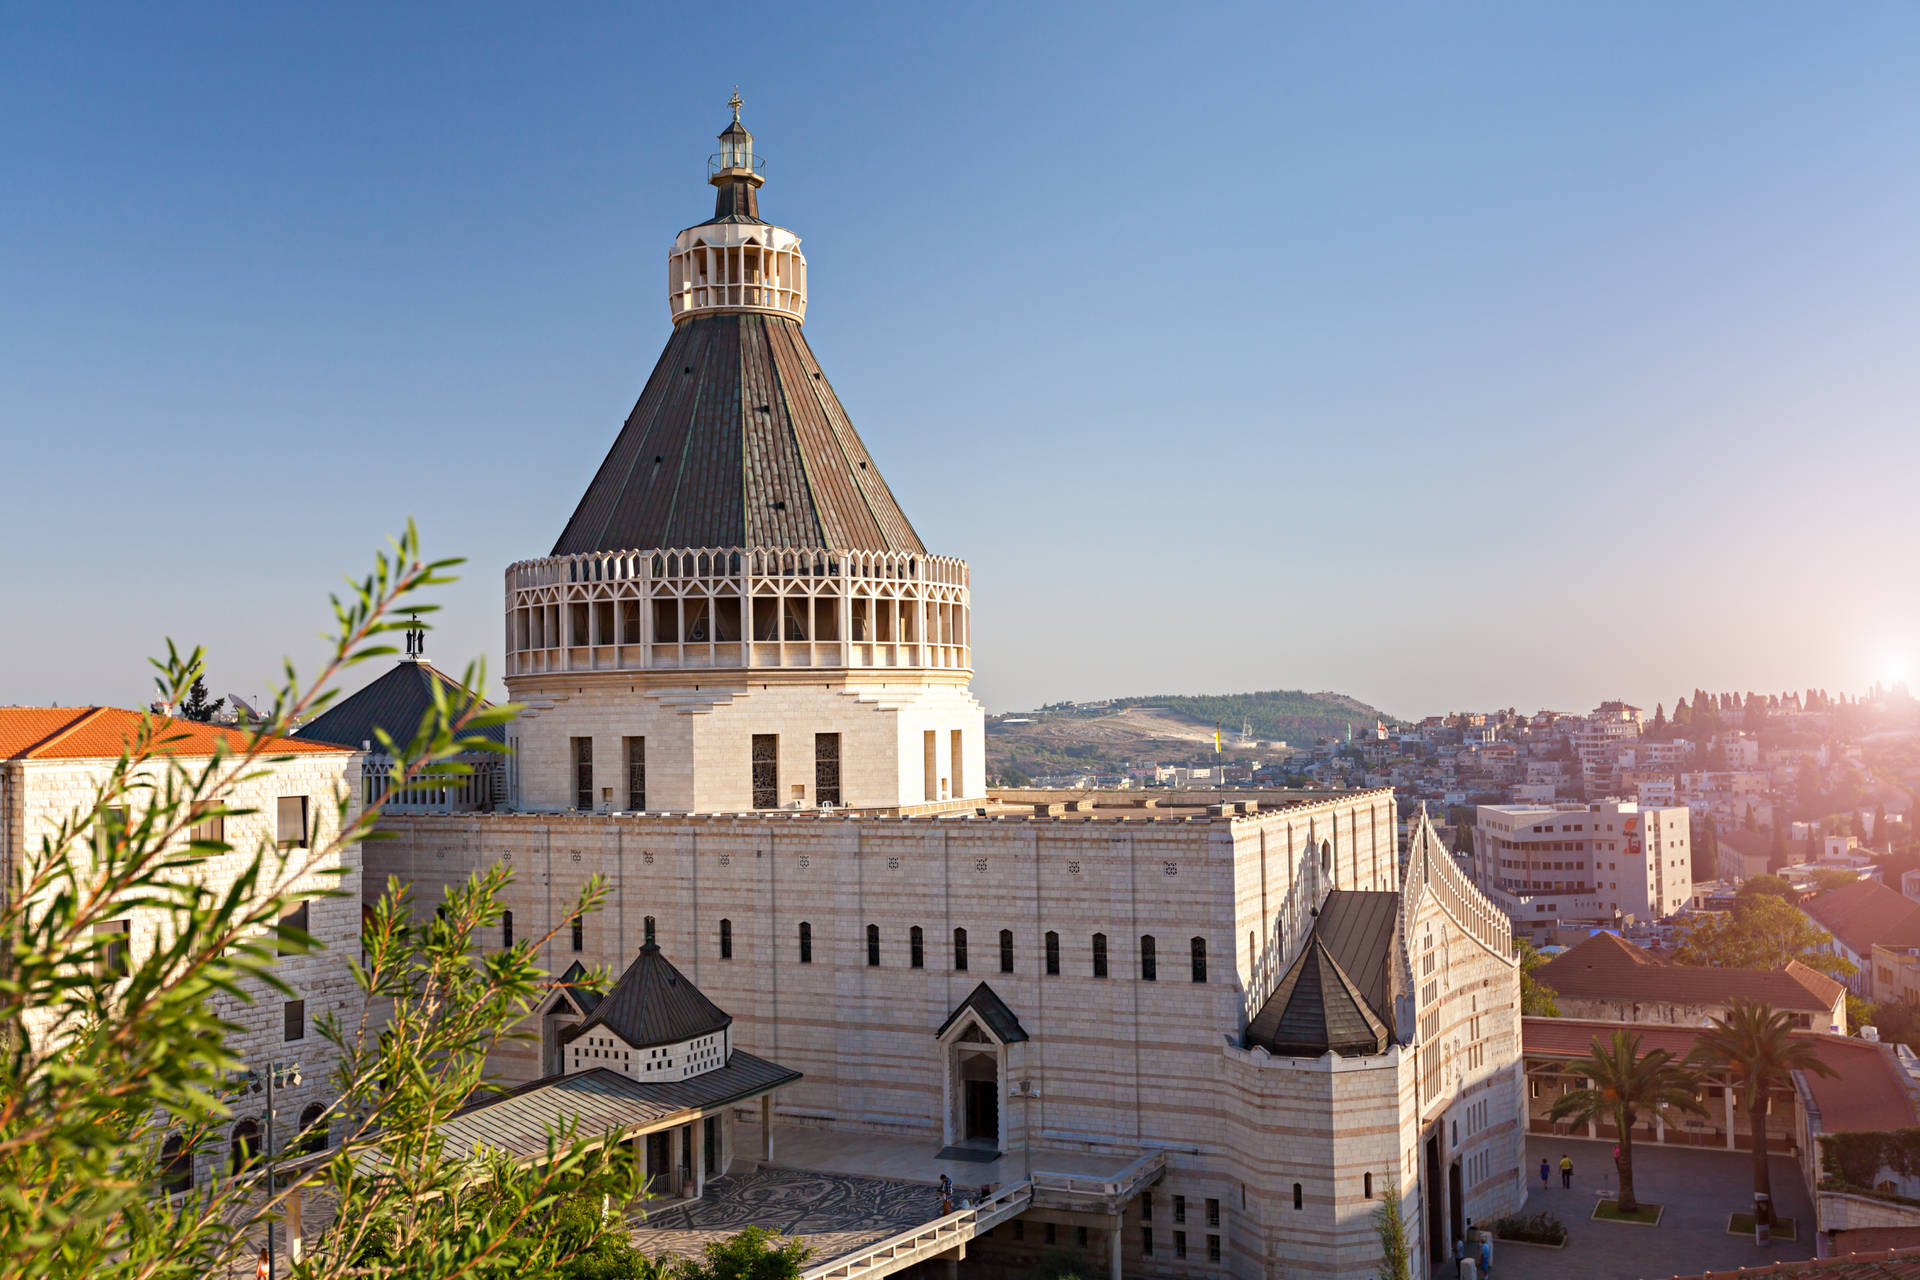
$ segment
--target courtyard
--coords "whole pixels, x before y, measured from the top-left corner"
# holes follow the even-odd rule
[[[1814,1255],[1813,1211],[1795,1160],[1778,1154],[1771,1157],[1772,1188],[1778,1215],[1797,1220],[1798,1239],[1757,1247],[1750,1239],[1727,1234],[1728,1214],[1751,1210],[1753,1162],[1746,1152],[1646,1145],[1635,1147],[1634,1174],[1636,1198],[1665,1208],[1658,1226],[1596,1221],[1590,1217],[1601,1190],[1615,1187],[1610,1141],[1533,1136],[1527,1142],[1529,1194],[1524,1213],[1551,1211],[1568,1226],[1567,1247],[1557,1250],[1504,1241],[1495,1243],[1493,1275],[1503,1280],[1657,1280],[1678,1275],[1695,1275]],[[1576,1170],[1571,1190],[1562,1190],[1557,1166],[1562,1154],[1571,1156]],[[1544,1157],[1553,1170],[1549,1187],[1542,1189],[1537,1168]]]
[[[650,1257],[698,1257],[706,1243],[726,1238],[754,1224],[805,1242],[813,1251],[807,1266],[816,1265],[942,1216],[937,1187],[926,1183],[784,1167],[750,1168],[748,1162],[738,1162],[734,1173],[708,1181],[702,1200],[679,1203],[634,1215],[632,1236],[637,1246]]]

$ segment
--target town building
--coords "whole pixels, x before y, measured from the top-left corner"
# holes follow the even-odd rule
[[[713,165],[715,217],[678,235],[669,259],[671,337],[634,411],[549,555],[507,570],[508,689],[529,708],[512,726],[507,803],[492,813],[409,813],[388,818],[368,869],[412,883],[422,911],[473,869],[503,861],[515,871],[502,926],[536,939],[551,973],[579,964],[622,970],[653,944],[731,1016],[724,1042],[802,1073],[779,1091],[769,1123],[922,1142],[926,1159],[962,1152],[991,1184],[1013,1185],[1031,1164],[1036,1198],[1009,1230],[968,1243],[968,1266],[1023,1274],[1056,1228],[1073,1231],[1108,1275],[1373,1277],[1381,1261],[1374,1209],[1399,1201],[1425,1275],[1436,1274],[1466,1223],[1518,1209],[1523,1133],[1517,972],[1508,921],[1463,874],[1423,814],[1401,853],[1391,791],[1231,792],[1203,804],[1138,790],[1016,802],[986,795],[980,706],[972,699],[967,565],[929,553],[890,492],[801,334],[809,283],[797,236],[759,219],[760,165],[736,117]],[[566,1078],[594,1050],[631,1054],[631,1045],[583,1043],[593,1012],[563,1001],[491,1065],[506,1082]],[[1069,1156],[1111,1168],[1098,1211],[1048,1207],[1038,1172]],[[610,903],[586,920],[556,914],[591,875],[607,877]]]
[[[1634,802],[1544,805],[1479,805],[1473,837],[1474,880],[1513,921],[1517,930],[1534,932],[1562,921],[1590,921],[1601,925],[1658,920],[1684,908],[1690,900],[1692,876],[1689,816],[1685,808],[1649,808]]]
[[[1856,965],[1856,974],[1846,979],[1848,987],[1867,1000],[1883,998],[1876,988],[1872,956],[1876,944],[1897,952],[1920,947],[1920,904],[1875,880],[1861,879],[1812,896],[1801,903],[1800,908],[1819,928],[1830,934],[1829,950]]]
[[[227,842],[232,851],[200,862],[193,872],[215,893],[230,889],[258,852],[271,846],[288,859],[288,888],[339,891],[301,904],[283,922],[316,938],[322,950],[280,956],[274,971],[292,990],[288,995],[255,983],[250,1001],[221,993],[211,998],[211,1013],[239,1029],[226,1038],[226,1046],[249,1065],[228,1101],[236,1113],[219,1146],[191,1157],[162,1143],[169,1189],[182,1189],[218,1170],[243,1167],[265,1148],[266,1124],[263,1082],[271,1063],[299,1065],[299,1082],[276,1093],[281,1138],[320,1124],[337,1055],[315,1026],[330,1010],[349,1020],[359,992],[342,957],[355,953],[360,931],[360,845],[330,848],[338,834],[336,799],[346,797],[348,823],[359,815],[360,753],[327,744],[285,738],[269,740],[265,754],[238,771],[225,795],[226,807],[248,813],[204,818],[182,838]],[[163,785],[171,766],[204,771],[217,753],[244,753],[254,740],[244,731],[109,707],[0,707],[0,884],[11,893],[17,870],[65,820],[95,811],[101,787],[150,721],[156,757],[133,774],[134,781]],[[171,919],[166,908],[137,909],[104,929],[121,933],[128,963],[162,944]],[[139,823],[137,791],[126,805],[105,811],[123,823]]]
[[[1713,1017],[1723,1017],[1734,1000],[1754,1001],[1788,1013],[1800,1029],[1847,1034],[1846,988],[1836,980],[1794,959],[1780,970],[1721,968],[1671,963],[1614,934],[1602,932],[1557,956],[1534,972],[1536,980],[1554,990],[1561,1015],[1572,1018],[1698,1027]]]

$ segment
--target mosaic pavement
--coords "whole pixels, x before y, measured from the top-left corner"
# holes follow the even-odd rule
[[[803,1239],[814,1251],[809,1265],[829,1260],[940,1216],[939,1192],[931,1184],[774,1167],[708,1180],[703,1200],[631,1217],[634,1242],[648,1256],[673,1255],[696,1258],[707,1241],[722,1239],[751,1224]]]

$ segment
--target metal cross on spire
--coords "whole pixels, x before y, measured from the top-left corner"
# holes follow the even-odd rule
[[[733,93],[728,103],[732,110],[733,122],[738,124],[740,115],[740,110],[743,105],[743,101],[738,92],[739,87],[737,83],[733,87]]]

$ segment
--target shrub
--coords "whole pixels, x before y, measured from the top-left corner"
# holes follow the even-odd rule
[[[1564,1245],[1568,1237],[1567,1227],[1552,1212],[1542,1211],[1531,1215],[1509,1215],[1494,1221],[1494,1232],[1497,1238],[1526,1242],[1553,1245]]]

